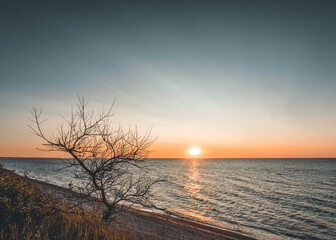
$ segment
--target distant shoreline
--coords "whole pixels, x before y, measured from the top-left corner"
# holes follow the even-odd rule
[[[116,220],[119,227],[132,232],[139,238],[170,239],[192,239],[197,240],[218,239],[241,240],[253,240],[254,238],[235,232],[214,227],[185,219],[169,216],[159,213],[150,212],[134,208],[130,208],[121,213]],[[70,189],[35,179],[30,179],[35,183],[44,191],[48,192],[52,191],[61,199],[72,193]],[[13,170],[5,170],[13,172]]]

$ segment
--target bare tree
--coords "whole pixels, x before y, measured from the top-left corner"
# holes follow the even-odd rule
[[[79,102],[71,113],[70,119],[63,118],[64,122],[57,128],[57,132],[50,136],[46,136],[42,128],[41,114],[42,110],[39,111],[33,107],[32,115],[33,126],[30,126],[34,133],[45,141],[44,145],[48,151],[58,151],[65,152],[71,158],[66,158],[67,166],[72,168],[74,177],[79,180],[74,182],[73,186],[82,201],[99,201],[103,203],[105,207],[103,215],[103,219],[107,221],[116,213],[124,209],[126,201],[130,200],[142,203],[147,200],[151,189],[154,184],[163,181],[163,179],[152,179],[141,163],[146,160],[149,153],[148,148],[153,142],[150,138],[150,129],[142,137],[136,128],[125,131],[120,127],[113,129],[111,119],[113,115],[111,111],[113,105],[108,109],[103,108],[101,112],[97,114],[92,110],[87,110],[88,103],[82,98],[78,97]]]

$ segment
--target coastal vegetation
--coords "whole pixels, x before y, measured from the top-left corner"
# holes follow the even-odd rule
[[[92,211],[80,211],[77,209],[70,209],[67,203],[56,200],[38,187],[34,182],[25,176],[19,176],[12,171],[6,170],[0,165],[0,239],[8,240],[29,239],[41,239],[45,240],[72,239],[94,240],[95,239],[136,239],[132,233],[118,229],[115,225],[109,224],[102,220],[98,214]]]

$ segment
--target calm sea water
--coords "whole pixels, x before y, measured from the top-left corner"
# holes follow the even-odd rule
[[[170,210],[177,217],[187,218],[211,225],[240,232],[261,239],[336,239],[336,159],[202,159],[149,159],[147,165],[151,167],[153,176],[169,175],[169,182],[155,188],[153,201],[157,207]],[[0,158],[0,162],[4,163],[6,168],[14,169],[21,173],[26,172],[29,176],[60,185],[66,186],[72,180],[70,170],[57,170],[63,165],[59,159],[24,158]]]

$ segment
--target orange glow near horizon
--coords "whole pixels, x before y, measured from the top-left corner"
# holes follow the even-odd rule
[[[300,158],[311,157],[336,157],[336,146],[335,142],[331,142],[327,143],[313,144],[305,143],[288,143],[276,144],[264,143],[226,144],[208,144],[202,143],[201,155],[195,155],[192,157],[213,158],[270,158],[274,157],[277,158],[296,157]],[[5,142],[0,142],[0,157],[66,157],[65,153],[44,151],[37,150],[37,148],[42,148],[42,142],[38,141],[7,141]],[[155,142],[151,148],[150,158],[190,158],[192,154],[188,152],[189,146],[183,143]]]
[[[279,144],[253,143],[248,144],[224,144],[221,146],[220,144],[214,145],[206,144],[202,144],[203,148],[201,154],[203,158],[274,158],[284,158],[288,157],[290,158],[329,157],[331,158],[336,157],[336,145],[331,143],[318,145],[298,143],[296,144],[291,144],[287,143]],[[183,149],[190,149],[183,144],[173,143],[166,143],[164,144],[156,144],[152,147],[153,151],[149,156],[153,158],[190,158],[190,152]],[[192,157],[199,157],[199,155]]]

